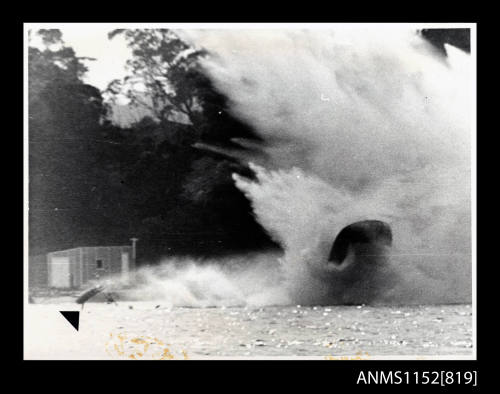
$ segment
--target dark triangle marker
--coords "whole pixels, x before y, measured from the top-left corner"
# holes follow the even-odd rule
[[[78,331],[79,327],[79,311],[60,311],[60,312],[71,325]]]

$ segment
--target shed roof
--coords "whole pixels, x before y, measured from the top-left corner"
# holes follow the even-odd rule
[[[101,246],[82,246],[68,249],[53,251],[48,253],[48,254],[57,253],[69,252],[81,249],[89,249],[108,248],[131,248],[131,245],[127,244],[128,245],[121,245]]]

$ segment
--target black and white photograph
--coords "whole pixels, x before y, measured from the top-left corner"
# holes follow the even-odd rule
[[[476,360],[476,23],[24,23],[24,360]]]

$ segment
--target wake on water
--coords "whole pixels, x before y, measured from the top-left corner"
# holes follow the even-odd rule
[[[174,305],[192,306],[345,303],[358,302],[359,286],[343,287],[340,283],[321,281],[333,240],[343,227],[360,220],[377,219],[390,224],[394,237],[391,255],[378,284],[381,290],[377,298],[367,302],[391,304],[471,302],[471,188],[469,55],[447,45],[447,58],[439,56],[415,31],[377,28],[329,30],[200,30],[178,32],[195,46],[204,47],[210,53],[202,62],[202,66],[217,88],[229,98],[231,114],[253,126],[265,141],[251,160],[256,179],[250,180],[234,174],[235,184],[251,201],[256,219],[283,248],[283,255],[238,256],[226,261],[165,260],[161,266],[138,271],[144,283],[136,289],[138,297],[162,298]]]

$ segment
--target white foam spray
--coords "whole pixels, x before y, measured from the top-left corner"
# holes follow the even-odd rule
[[[105,284],[108,292],[119,292],[118,300],[159,301],[163,307],[179,306],[184,307],[225,307],[242,306],[259,307],[267,305],[289,305],[292,301],[283,285],[283,277],[279,264],[279,255],[267,253],[209,260],[205,260],[190,258],[171,258],[165,259],[159,264],[147,267],[142,267],[134,273],[133,287],[125,292],[120,292],[125,286],[120,278],[108,278]]]
[[[161,293],[175,304],[196,306],[244,304],[320,303],[333,284],[320,280],[334,238],[343,227],[358,220],[380,219],[390,224],[394,234],[394,243],[387,275],[395,278],[376,301],[383,303],[434,303],[471,302],[470,127],[469,55],[447,45],[448,58],[440,57],[415,31],[375,26],[369,28],[346,28],[335,30],[200,30],[178,32],[186,39],[210,52],[202,64],[217,89],[228,97],[233,115],[252,125],[266,142],[260,148],[263,154],[255,157],[252,166],[258,178],[252,181],[234,174],[236,185],[251,201],[256,218],[284,250],[283,256],[240,257],[222,266],[220,262],[178,265],[168,262],[147,277],[147,289]],[[339,288],[337,303],[348,302],[357,289]]]

